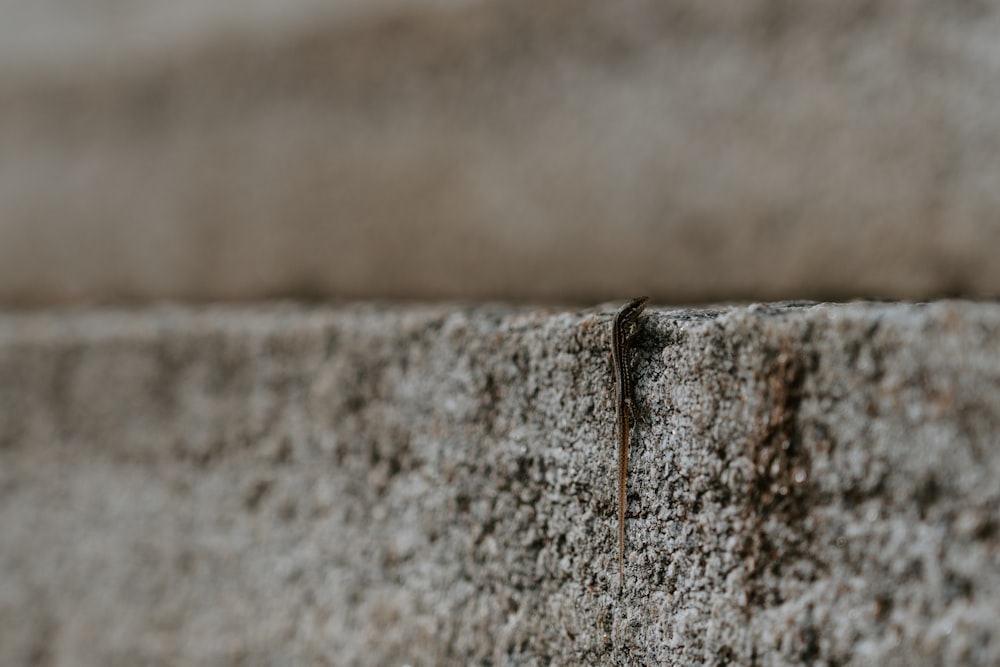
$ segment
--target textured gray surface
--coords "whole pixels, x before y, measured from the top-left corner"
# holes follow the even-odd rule
[[[806,4],[775,0],[504,0],[180,0],[0,0],[0,303],[125,298],[256,298],[291,295],[592,301],[644,289],[666,302],[732,299],[983,296],[1000,294],[998,166],[1000,150],[1000,3],[927,0],[841,0]]]
[[[651,309],[638,340],[637,391],[644,421],[637,427],[631,469],[625,594],[615,597],[615,455],[607,333],[613,306],[589,311],[437,306],[370,306],[104,310],[0,316],[0,663],[5,665],[468,664],[996,664],[1000,659],[1000,422],[1000,306],[946,301],[929,305],[775,305],[689,311]]]

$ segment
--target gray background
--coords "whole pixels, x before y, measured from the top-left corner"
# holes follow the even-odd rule
[[[589,302],[647,292],[666,303],[718,299],[988,296],[1000,293],[997,154],[1000,150],[1000,11],[995,4],[892,0],[885,2],[684,1],[510,0],[335,2],[202,2],[3,0],[0,40],[0,302],[12,305],[95,300],[256,298],[277,296],[507,299]]]

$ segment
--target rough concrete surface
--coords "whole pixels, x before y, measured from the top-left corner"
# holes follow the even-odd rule
[[[830,665],[996,664],[1000,659],[1000,446],[1000,306],[944,301],[928,305],[772,305],[696,310],[650,309],[636,341],[635,373],[640,411],[630,466],[625,591],[617,597],[614,416],[608,348],[610,307],[584,311],[490,307],[365,305],[157,308],[0,315],[0,665],[435,665],[439,664]]]
[[[1000,147],[1000,3],[926,0],[840,0],[805,4],[776,0],[397,0],[180,0],[0,0],[0,303],[47,303],[64,299],[241,298],[296,296],[588,300],[630,293],[641,283],[663,302],[733,299],[983,296],[1000,294],[998,154]]]

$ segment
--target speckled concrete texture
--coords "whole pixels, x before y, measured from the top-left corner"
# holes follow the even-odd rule
[[[829,665],[996,664],[1000,659],[1000,306],[984,303],[942,302],[930,304],[765,305],[696,310],[650,308],[638,336],[635,370],[640,411],[630,467],[625,590],[617,597],[614,416],[608,341],[613,304],[586,311],[452,305],[301,305],[72,311],[0,315],[0,659],[3,665],[434,665],[438,664]]]

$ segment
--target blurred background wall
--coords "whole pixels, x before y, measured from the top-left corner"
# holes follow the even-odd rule
[[[1000,294],[1000,163],[1000,5],[984,2],[828,0],[802,5],[788,0],[376,0],[182,0],[0,0],[0,305],[19,306],[84,301],[290,297],[355,298],[446,298],[587,301],[649,293],[664,303],[724,299],[985,296]]]

